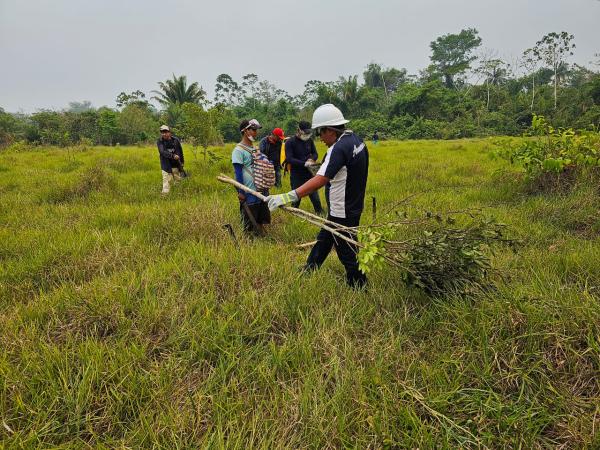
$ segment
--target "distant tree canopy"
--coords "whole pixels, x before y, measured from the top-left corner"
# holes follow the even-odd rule
[[[449,34],[439,37],[434,41],[430,45],[432,51],[431,60],[433,65],[433,69],[443,77],[447,88],[451,88],[455,86],[456,82],[456,78],[468,70],[471,63],[477,58],[473,54],[474,50],[480,46],[482,41],[476,29],[471,28],[456,34]]]
[[[530,125],[533,114],[543,115],[555,126],[600,127],[600,65],[581,66],[567,61],[575,50],[574,36],[565,32],[547,34],[525,51],[519,61],[509,63],[497,56],[497,51],[476,52],[482,43],[477,30],[470,28],[455,34],[446,34],[431,42],[431,64],[417,75],[409,75],[405,68],[388,67],[372,62],[363,69],[362,79],[356,74],[343,75],[332,81],[308,80],[300,94],[293,96],[252,72],[237,79],[226,73],[217,76],[212,102],[197,82],[189,83],[184,75],[159,82],[150,101],[141,90],[120,93],[116,99],[116,108],[102,107],[96,110],[89,101],[73,102],[63,111],[42,110],[28,115],[9,113],[0,108],[0,146],[21,140],[33,143],[63,146],[83,142],[106,145],[143,143],[157,139],[159,125],[164,122],[190,144],[198,146],[239,140],[238,123],[245,118],[257,118],[264,126],[262,135],[279,126],[289,134],[294,134],[299,120],[310,120],[315,108],[324,103],[335,103],[350,120],[352,129],[362,136],[371,136],[376,129],[381,138],[413,139],[420,138],[456,138],[502,134],[515,135]]]

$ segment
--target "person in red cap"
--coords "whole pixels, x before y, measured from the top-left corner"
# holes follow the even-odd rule
[[[274,128],[272,133],[261,140],[259,144],[259,150],[266,155],[273,165],[275,170],[275,178],[276,176],[275,185],[277,187],[281,187],[281,160],[280,162],[281,145],[285,138],[284,131],[280,128]]]

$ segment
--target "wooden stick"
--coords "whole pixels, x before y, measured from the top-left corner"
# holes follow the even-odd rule
[[[376,221],[376,197],[374,196],[372,196],[372,213],[373,223],[377,222]]]
[[[296,248],[302,248],[311,247],[315,245],[318,241],[315,240],[315,241],[299,244],[296,245]]]
[[[227,223],[223,225],[223,228],[227,230],[232,238],[237,247],[239,248],[239,244],[237,238],[233,229],[232,225],[228,223]]]
[[[344,229],[351,229],[351,227],[346,227],[337,223],[328,220],[322,217],[301,209],[287,206],[283,206],[280,208],[289,212],[293,211],[297,213],[311,218],[315,220],[320,221],[331,226],[335,228]],[[231,184],[240,189],[257,197],[263,201],[266,201],[267,197],[259,192],[255,191],[248,187],[225,175],[221,174],[216,178],[222,182]]]
[[[320,216],[316,215],[304,210],[297,208],[293,208],[296,212],[305,216],[324,223],[325,224],[332,226],[332,227],[342,231],[351,230],[355,230],[357,227],[347,227],[342,225],[335,222],[330,221]]]
[[[322,228],[330,232],[334,235],[346,241],[351,244],[361,248],[365,245],[342,234],[338,231],[321,222],[316,221],[312,219],[296,213],[293,211],[286,210],[289,212],[306,221]]]
[[[221,174],[216,178],[220,181],[226,183],[231,184],[239,189],[240,189],[257,197],[263,201],[266,201],[267,197],[260,193],[255,191],[250,188],[223,174]]]
[[[346,241],[351,244],[362,248],[364,245],[353,239],[340,233],[340,232],[328,225],[333,225],[339,228],[339,224],[327,220],[320,217],[299,209],[287,206],[281,206],[280,208],[308,222],[318,226],[330,232],[335,236]],[[230,184],[257,197],[263,201],[266,201],[267,197],[260,193],[222,174],[217,177],[219,181]]]
[[[283,206],[280,208],[290,212],[294,212],[324,223],[334,228],[341,230],[350,230],[355,231],[358,227],[347,227],[342,225],[335,222],[330,221],[322,217],[301,209],[287,206]],[[225,175],[221,174],[216,178],[222,182],[231,184],[240,189],[257,197],[265,202],[267,197],[259,192],[255,191],[248,187],[236,181]]]

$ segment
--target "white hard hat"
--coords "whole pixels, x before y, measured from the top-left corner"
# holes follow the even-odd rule
[[[315,129],[321,127],[342,125],[348,123],[349,121],[345,119],[341,111],[337,107],[332,104],[325,104],[320,106],[314,111],[312,119],[312,128]]]

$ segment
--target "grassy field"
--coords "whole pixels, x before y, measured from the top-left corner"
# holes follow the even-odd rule
[[[388,268],[371,275],[369,290],[359,293],[345,287],[343,268],[333,253],[321,271],[307,276],[298,272],[309,252],[295,246],[315,239],[316,228],[276,211],[267,238],[234,242],[222,225],[230,222],[241,237],[234,189],[215,181],[219,172],[232,173],[228,158],[232,147],[211,149],[224,159],[208,163],[187,151],[189,178],[175,187],[167,199],[160,196],[161,178],[156,148],[35,149],[0,153],[0,447],[203,448],[435,448],[600,448],[600,202],[597,180],[582,177],[569,194],[529,194],[519,171],[491,158],[492,140],[385,142],[370,148],[371,164],[367,197],[376,196],[379,208],[414,193],[413,205],[439,211],[478,207],[510,226],[509,236],[524,241],[518,253],[502,248],[492,259],[500,273],[492,279],[495,288],[470,298],[450,297],[435,300],[403,286],[399,274]],[[367,207],[362,222],[368,224],[371,214]]]

